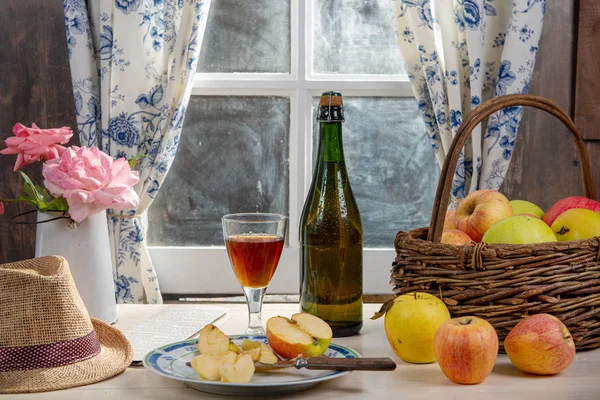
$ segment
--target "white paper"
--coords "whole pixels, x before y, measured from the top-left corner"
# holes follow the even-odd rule
[[[181,341],[194,336],[206,325],[212,323],[227,313],[227,309],[221,307],[211,306],[200,306],[196,307],[170,307],[162,310],[135,325],[123,333],[129,340],[134,350],[134,354],[132,363],[140,363],[147,353],[159,347],[175,342]]]

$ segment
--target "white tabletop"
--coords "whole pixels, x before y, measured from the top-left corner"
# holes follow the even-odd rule
[[[390,399],[442,399],[446,400],[495,399],[509,400],[518,399],[600,399],[600,350],[577,353],[574,364],[560,374],[552,377],[539,377],[523,374],[513,367],[505,354],[499,356],[492,374],[481,384],[472,386],[458,385],[449,381],[436,364],[417,365],[404,363],[395,356],[387,341],[383,326],[383,319],[372,321],[368,318],[378,309],[380,305],[366,304],[364,310],[364,326],[359,336],[336,339],[332,341],[352,348],[366,357],[378,357],[389,356],[398,363],[397,370],[390,372],[356,372],[321,384],[307,391],[285,396],[286,399],[365,399],[369,400]],[[155,375],[141,367],[131,367],[117,377],[92,385],[55,392],[9,396],[0,396],[1,400],[12,398],[25,400],[44,399],[78,400],[109,399],[127,400],[134,399],[162,400],[169,399],[223,399],[228,397],[200,392],[187,387],[182,383]],[[120,305],[117,327],[125,329],[165,307],[188,307],[176,305]],[[226,334],[237,334],[243,331],[247,322],[246,306],[242,304],[217,304],[230,309],[230,314],[218,323]],[[288,316],[298,311],[298,304],[264,304],[263,320],[276,315]]]

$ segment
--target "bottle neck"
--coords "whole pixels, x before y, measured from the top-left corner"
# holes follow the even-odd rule
[[[342,121],[338,121],[334,122],[319,122],[319,131],[320,135],[319,148],[317,162],[343,162],[344,158],[342,136]]]

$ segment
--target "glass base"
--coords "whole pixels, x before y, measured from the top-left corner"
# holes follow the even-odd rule
[[[246,335],[257,336],[265,336],[266,334],[265,330],[261,327],[248,327],[245,332]]]
[[[363,325],[363,321],[349,325],[341,326],[331,326],[333,333],[333,337],[335,338],[352,336],[358,334],[361,329]]]

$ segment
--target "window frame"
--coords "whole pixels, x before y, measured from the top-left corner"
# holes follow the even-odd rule
[[[291,42],[290,73],[195,73],[192,96],[274,96],[290,98],[289,180],[289,231],[288,245],[283,250],[280,262],[269,288],[269,293],[299,293],[299,238],[298,225],[304,203],[312,178],[312,99],[325,91],[333,89],[340,91],[345,96],[414,98],[408,75],[330,74],[313,74],[312,69],[313,43],[314,39],[312,28],[314,11],[313,0],[290,0],[290,38]],[[241,289],[232,271],[224,246],[150,246],[149,249],[163,293],[190,294],[223,294],[238,293]],[[363,248],[363,291],[368,294],[389,293],[390,266],[395,257],[394,248]]]

